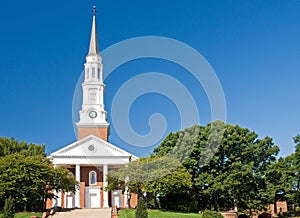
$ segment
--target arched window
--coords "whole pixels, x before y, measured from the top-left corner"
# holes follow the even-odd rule
[[[95,185],[97,182],[97,173],[94,171],[90,171],[89,174],[89,185]]]

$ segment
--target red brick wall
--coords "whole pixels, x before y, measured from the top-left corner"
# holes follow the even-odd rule
[[[278,201],[277,203],[276,201],[277,210],[277,214],[280,213],[280,209],[281,207],[282,209],[281,213],[282,212],[286,212],[288,211],[287,206],[287,202],[285,201],[281,202],[283,201]],[[274,214],[274,204],[270,204],[269,209],[270,210],[272,217]]]
[[[135,208],[137,205],[138,199],[138,195],[136,194],[131,193],[130,203],[130,207],[133,208]]]
[[[89,172],[91,171],[95,171],[97,174],[97,182],[103,182],[103,173],[104,172],[100,171],[102,167],[101,166],[99,170],[97,167],[91,166],[81,166],[80,169],[80,180],[81,182],[85,182],[86,186],[89,186]]]
[[[80,182],[80,207],[83,208],[85,207],[85,182]]]
[[[100,195],[100,207],[103,208],[104,202],[104,193],[103,186],[103,182],[97,182],[97,186],[101,186]]]
[[[47,199],[46,205],[46,209],[48,209],[52,208],[53,202],[53,200],[51,199]],[[50,190],[49,192],[51,192]]]
[[[75,176],[75,168],[67,168],[71,173]]]
[[[79,140],[90,135],[94,135],[104,140],[104,141],[108,141],[109,129],[108,127],[100,128],[82,128],[79,127],[78,130],[78,140]]]
[[[64,208],[65,208],[65,194],[63,191],[61,197],[62,198],[61,201],[61,207]]]
[[[125,208],[125,196],[122,192],[122,203],[121,207],[124,208]]]

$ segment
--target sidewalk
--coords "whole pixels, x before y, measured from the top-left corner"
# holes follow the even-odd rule
[[[68,211],[58,212],[57,211],[53,217],[54,218],[85,218],[83,217],[90,218],[111,218],[111,208],[106,208],[108,209],[76,209]]]

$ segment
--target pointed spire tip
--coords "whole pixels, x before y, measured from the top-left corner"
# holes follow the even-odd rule
[[[96,6],[93,6],[93,15],[92,24],[91,33],[90,44],[89,51],[88,55],[98,55],[99,51],[98,53],[98,45],[96,29]]]

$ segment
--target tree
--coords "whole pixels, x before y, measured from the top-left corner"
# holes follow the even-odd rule
[[[149,158],[143,158],[130,163],[125,167],[115,172],[112,177],[123,182],[121,186],[125,187],[126,175],[128,178],[126,184],[130,191],[141,195],[147,193],[147,199],[155,199],[159,196],[161,207],[164,199],[184,198],[188,196],[193,196],[188,201],[192,201],[201,210],[209,209],[220,210],[246,210],[261,209],[269,204],[267,193],[267,182],[266,175],[270,170],[270,166],[276,162],[276,156],[280,149],[275,145],[270,137],[260,139],[256,133],[248,129],[235,125],[225,124],[219,121],[216,121],[205,126],[200,126],[196,125],[174,133],[170,133],[163,141],[153,152]],[[156,201],[155,207],[159,206]],[[119,183],[117,180],[115,185]]]
[[[56,168],[53,168],[51,161],[47,158],[44,150],[44,146],[36,145],[18,141],[14,139],[0,138],[0,205],[3,205],[5,199],[6,199],[10,196],[14,198],[17,211],[18,210],[24,210],[33,202],[40,201],[45,198],[46,199],[55,197],[50,190],[63,191],[71,191],[75,192],[77,183],[74,177],[69,175],[69,171],[60,167]]]
[[[16,200],[17,209],[26,209],[27,203],[31,200],[36,201],[37,199],[41,199],[45,183],[51,179],[51,173],[52,168],[49,160],[43,157],[39,156],[25,156],[22,154],[17,153],[9,155],[0,158],[0,198],[5,199],[11,196]]]
[[[294,171],[295,179],[294,188],[295,192],[294,199],[298,206],[299,208],[300,206],[300,136],[299,134],[295,137],[294,138],[294,142],[296,143],[295,152],[293,159]]]
[[[19,142],[19,141],[13,138],[9,138],[3,137],[4,138],[0,138],[0,157],[3,157],[9,155],[19,153],[17,154],[22,154],[26,156],[37,156],[35,155],[46,157],[45,149],[45,145],[31,144],[33,143],[28,144],[24,141]]]
[[[2,218],[14,218],[15,215],[14,200],[11,196],[9,198],[5,200],[5,206],[4,204],[3,214]]]
[[[257,208],[258,205],[265,204],[263,194],[265,186],[264,176],[268,166],[274,162],[279,151],[278,147],[274,145],[271,138],[267,137],[258,140],[258,135],[254,132],[236,125],[230,125],[217,121],[205,126],[194,126],[185,130],[170,134],[162,143],[159,147],[155,148],[153,156],[167,155],[175,149],[178,144],[184,146],[187,144],[179,137],[189,132],[189,138],[197,137],[188,143],[194,145],[189,157],[183,161],[183,165],[192,176],[193,185],[192,188],[195,200],[198,204],[199,209],[228,210],[239,206],[243,209],[248,209]]]
[[[293,156],[289,156],[285,158],[279,158],[278,161],[269,166],[265,176],[267,188],[266,191],[267,196],[268,194],[268,203],[270,203],[274,204],[274,211],[276,214],[277,210],[277,207],[276,202],[280,200],[287,200],[289,194],[293,188],[293,181],[294,177],[292,165],[292,161],[291,157]]]
[[[43,196],[44,201],[43,209],[47,208],[46,207],[46,203],[48,199],[53,199],[57,197],[58,196],[55,196],[53,191],[57,192],[55,193],[62,192],[71,192],[75,193],[79,188],[79,184],[76,180],[74,176],[70,174],[70,172],[66,169],[62,167],[58,166],[59,167],[53,168],[51,165],[50,169],[48,179],[44,181],[44,185]]]
[[[129,192],[138,194],[140,196],[144,196],[146,193],[146,199],[150,206],[158,208],[159,207],[158,198],[166,197],[172,193],[184,193],[188,192],[192,185],[191,179],[191,175],[187,171],[187,170],[179,165],[178,160],[167,157],[150,157],[146,158],[142,158],[132,162],[125,166],[115,171],[110,171],[108,175],[109,184],[107,189],[111,191],[114,190],[121,189],[124,193],[126,186]]]
[[[136,213],[136,218],[148,218],[148,214],[146,202],[142,199],[144,198],[140,198],[138,201],[138,203]]]

